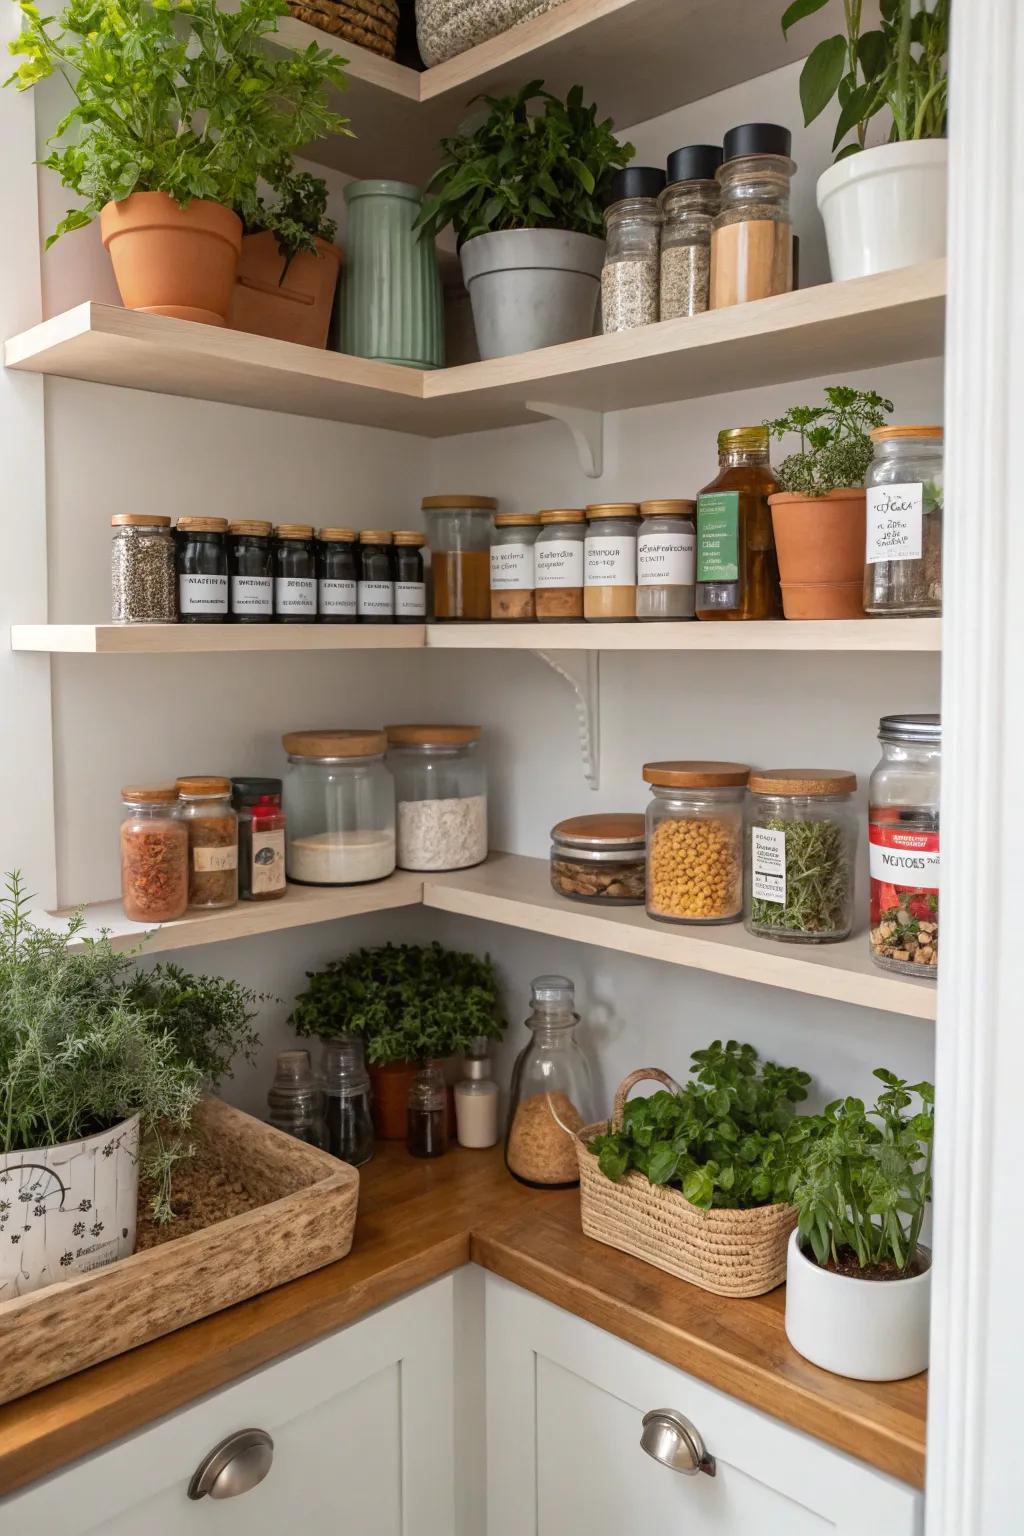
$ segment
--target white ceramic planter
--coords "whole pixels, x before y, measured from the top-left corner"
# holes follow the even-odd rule
[[[903,267],[946,255],[946,234],[948,145],[946,140],[923,140],[885,144],[853,155],[831,166],[817,181],[817,202],[825,227],[832,279],[843,280]]]
[[[593,335],[605,242],[591,235],[557,230],[511,230],[484,234],[467,241],[460,252],[463,277],[470,296],[478,347],[482,359],[511,355]]]
[[[138,1187],[139,1120],[138,1115],[104,1132],[76,1142],[0,1155],[0,1303],[58,1281],[105,1265],[134,1252]]]
[[[931,1270],[905,1280],[871,1281],[831,1273],[804,1255],[795,1230],[789,1240],[786,1291],[785,1327],[790,1343],[801,1355],[825,1369],[850,1378],[870,1381],[897,1380],[917,1374],[927,1368],[930,1312]]]

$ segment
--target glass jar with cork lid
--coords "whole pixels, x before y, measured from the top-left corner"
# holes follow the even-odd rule
[[[493,517],[498,505],[497,499],[479,495],[447,494],[424,497],[422,506],[426,519],[433,588],[433,618],[439,622],[482,622],[490,619],[490,548]]]
[[[317,605],[319,623],[330,624],[353,624],[357,622],[357,580],[356,531],[347,527],[322,527],[317,532],[317,574],[318,582]]]
[[[112,623],[119,624],[173,623],[177,617],[177,587],[175,565],[175,548],[170,517],[150,514],[127,513],[112,515],[111,522],[113,531],[111,557],[112,601]]]
[[[587,526],[584,550],[584,618],[591,622],[611,622],[634,621],[636,614],[637,547],[639,507],[634,503],[591,504],[586,510]]]
[[[274,594],[272,538],[273,524],[264,520],[241,520],[230,523],[228,531],[228,557],[230,584],[230,612],[233,623],[270,623],[274,610]]]
[[[181,815],[177,789],[174,785],[162,786],[125,786],[121,793],[125,810],[120,836],[122,902],[126,918],[141,923],[161,923],[184,917],[188,904],[189,872],[188,832]]]
[[[218,909],[234,906],[238,899],[238,816],[233,806],[231,781],[226,776],[192,775],[178,778],[176,786],[183,820],[187,828],[189,849],[189,906],[193,908]]]
[[[358,619],[360,623],[391,624],[394,618],[394,582],[393,533],[388,530],[363,530],[359,536],[359,570],[357,592]]]
[[[486,769],[480,754],[481,726],[412,724],[386,726],[387,764],[394,777],[397,808],[397,863],[400,868],[422,871],[442,871],[471,867],[486,859],[488,850]]]
[[[283,778],[283,800],[286,819],[286,866],[288,880],[311,885],[341,885],[370,882],[388,877],[395,869],[395,793],[393,777],[383,761],[387,743],[383,730],[322,730],[289,732],[281,738],[289,762]]]
[[[854,868],[858,822],[853,800],[857,785],[856,774],[842,770],[784,769],[752,771],[749,782],[747,884],[749,932],[762,937],[797,943],[839,942],[850,935],[853,920]]]
[[[643,767],[643,778],[653,789],[647,812],[647,914],[662,921],[699,924],[722,924],[740,920],[743,907],[743,822],[745,793],[750,770],[747,765],[733,762],[686,760],[651,762]]]
[[[394,533],[395,622],[399,624],[424,623],[426,615],[426,593],[424,563],[422,551],[426,543],[425,534],[414,530],[399,530]]]
[[[636,613],[637,621],[694,619],[695,615],[695,502],[691,500],[651,500],[640,503],[641,524],[638,531]]]
[[[277,623],[313,623],[317,616],[317,586],[316,557],[313,526],[305,524],[281,524],[275,528],[274,551],[274,616]]]
[[[540,530],[534,547],[535,563],[535,608],[537,620],[541,622],[569,622],[582,620],[584,616],[584,551],[586,528],[586,515],[583,509],[548,509],[539,513]]]
[[[569,818],[554,825],[551,834],[550,871],[552,888],[560,895],[580,902],[610,906],[643,905],[646,875],[644,815],[632,813],[600,813]]]
[[[539,514],[526,512],[495,515],[490,550],[490,616],[492,621],[507,622],[534,621],[536,617],[535,602],[535,545],[540,525]]]
[[[229,577],[227,543],[228,520],[220,517],[185,516],[178,519],[175,531],[179,621],[183,623],[227,623],[229,611]]]
[[[943,460],[944,429],[940,426],[888,425],[871,432],[874,454],[867,476],[867,537],[864,600],[865,611],[874,615],[918,617],[941,615],[942,607]]]

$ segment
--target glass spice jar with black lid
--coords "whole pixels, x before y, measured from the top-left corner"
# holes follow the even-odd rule
[[[285,834],[286,820],[282,807],[282,779],[244,776],[231,778],[232,804],[238,816],[238,896],[244,900],[270,900],[286,895]]]
[[[272,522],[259,520],[243,520],[230,523],[228,530],[228,559],[230,582],[230,614],[234,623],[269,623],[273,616],[273,595]]]
[[[354,624],[357,620],[357,578],[356,533],[354,529],[324,527],[317,531],[318,622],[336,624]]]
[[[425,535],[419,531],[402,530],[394,532],[394,614],[396,624],[424,623],[426,615],[425,577],[422,551],[426,541]]]
[[[186,516],[179,518],[175,531],[179,618],[182,623],[222,623],[228,620],[229,597],[227,535],[228,521],[222,517]]]
[[[363,530],[359,537],[358,616],[360,623],[391,624],[394,620],[394,589],[393,534],[386,530]]]
[[[283,523],[275,529],[273,562],[274,566],[274,619],[280,623],[307,623],[315,621],[317,614],[317,581],[315,545],[312,525]]]

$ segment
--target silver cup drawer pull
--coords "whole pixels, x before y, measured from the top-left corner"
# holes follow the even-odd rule
[[[232,1498],[245,1493],[259,1485],[270,1471],[273,1459],[273,1440],[265,1430],[249,1428],[230,1435],[211,1450],[196,1469],[188,1486],[188,1499],[198,1500],[208,1496],[214,1499]]]
[[[702,1473],[714,1477],[716,1470],[715,1458],[707,1451],[701,1436],[695,1427],[685,1416],[671,1409],[658,1409],[647,1412],[642,1421],[641,1447],[652,1458],[671,1470],[690,1476]]]

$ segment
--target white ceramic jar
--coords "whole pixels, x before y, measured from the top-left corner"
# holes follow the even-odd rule
[[[825,227],[831,275],[835,282],[916,264],[946,255],[948,141],[932,139],[882,144],[838,161],[824,172],[817,182],[817,202]]]

